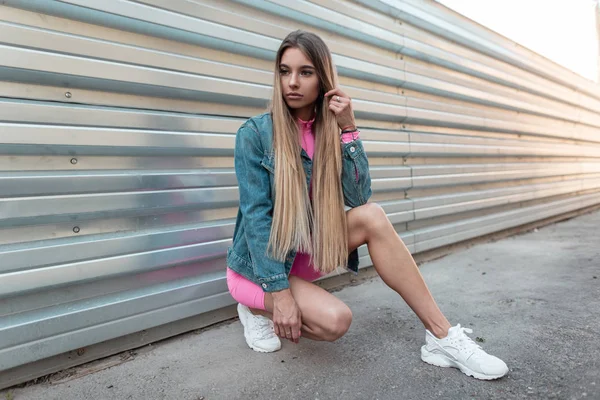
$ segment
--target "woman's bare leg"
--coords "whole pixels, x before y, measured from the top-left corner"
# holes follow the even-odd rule
[[[314,340],[325,341],[334,341],[343,336],[349,328],[352,320],[352,313],[348,306],[330,293],[318,286],[312,283],[295,276],[290,276],[289,279],[291,292],[301,312],[302,324],[301,337]],[[265,298],[265,305],[266,311],[252,309],[253,313],[260,314],[272,319],[273,303],[273,299],[270,293],[266,293]]]
[[[429,331],[439,338],[445,337],[451,326],[440,310],[427,287],[411,254],[397,234],[382,208],[374,202],[347,211],[348,239],[349,252],[366,243],[375,268],[386,284],[402,296],[402,297],[417,315]],[[318,340],[332,341],[344,335],[350,325],[352,318],[351,311],[342,301],[318,286],[294,276],[290,276],[290,287],[292,294],[302,313],[302,337]],[[272,297],[268,292],[265,297],[265,306],[268,311],[252,310],[253,312],[272,318],[273,302]]]
[[[451,325],[440,310],[424,281],[422,276],[412,256],[398,235],[381,207],[375,203],[369,203],[363,206],[355,208],[347,212],[347,217],[349,249],[351,251],[366,243],[375,268],[378,273],[385,283],[400,295],[418,316],[426,328],[438,338],[442,338],[446,336]]]

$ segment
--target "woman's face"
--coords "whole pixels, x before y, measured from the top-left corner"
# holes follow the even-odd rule
[[[289,48],[283,52],[280,64],[280,71],[281,91],[285,101],[294,116],[306,120],[311,118],[316,100],[319,94],[319,82],[314,65],[310,61],[298,48]]]

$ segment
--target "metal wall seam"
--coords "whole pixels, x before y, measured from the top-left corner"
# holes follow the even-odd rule
[[[491,215],[439,226],[432,229],[425,229],[418,231],[412,231],[415,236],[415,243],[416,253],[458,242],[490,233],[522,225],[549,217],[598,204],[600,200],[600,194],[594,193],[587,195],[579,196],[569,199],[527,208]]]
[[[264,75],[264,79],[262,78],[261,77],[261,81],[265,82],[270,80],[271,79],[267,79],[267,75]],[[216,69],[216,64],[215,67]],[[379,75],[381,75],[380,73]]]

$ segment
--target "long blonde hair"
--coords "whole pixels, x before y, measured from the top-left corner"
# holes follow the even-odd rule
[[[337,86],[337,75],[329,49],[320,37],[308,32],[296,31],[289,34],[283,41],[277,53],[274,78],[273,97],[271,103],[271,109],[273,120],[273,144],[275,155],[275,202],[269,242],[269,249],[274,258],[283,261],[291,250],[297,250],[311,254],[315,269],[325,273],[332,272],[338,266],[346,267],[348,258],[346,218],[341,180],[342,164],[342,157],[338,126],[334,115],[328,108],[328,101],[324,98],[324,94]],[[320,92],[315,104],[316,114],[313,126],[315,134],[315,149],[312,172],[312,206],[309,198],[306,177],[302,164],[297,122],[284,100],[281,88],[280,65],[283,54],[288,48],[297,48],[311,61],[315,68],[320,84]]]

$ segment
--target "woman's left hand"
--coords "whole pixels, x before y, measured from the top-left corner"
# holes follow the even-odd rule
[[[324,94],[326,98],[331,97],[329,100],[329,109],[335,114],[338,125],[341,130],[348,129],[354,129],[356,128],[353,111],[350,98],[338,88],[336,88]]]

